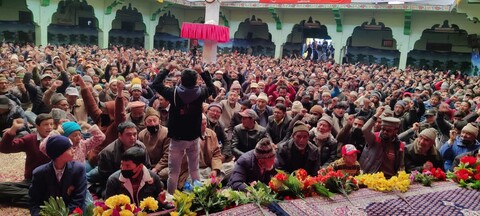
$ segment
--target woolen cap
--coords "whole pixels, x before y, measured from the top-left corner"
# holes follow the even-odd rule
[[[79,124],[75,122],[65,122],[62,124],[62,128],[64,132],[64,136],[68,137],[69,136],[74,132],[77,131],[81,131],[81,128]]]
[[[54,160],[60,156],[66,151],[73,146],[70,140],[65,136],[55,136],[49,138],[46,143],[46,152],[47,154],[50,159]]]
[[[309,131],[308,127],[307,126],[307,125],[300,121],[296,121],[298,122],[295,122],[293,130],[293,134],[295,134],[295,133],[300,131],[304,131],[308,133]]]
[[[470,123],[467,124],[467,125],[462,128],[462,132],[464,132],[474,135],[474,137],[477,137],[478,135],[478,131],[479,129],[477,127]]]
[[[400,125],[400,119],[393,117],[384,117],[383,116],[381,125],[384,126],[388,126],[397,127],[397,129]]]
[[[435,141],[437,132],[437,130],[433,128],[428,128],[423,130],[422,130],[420,134],[418,135],[423,136],[424,136],[431,140]]]
[[[254,110],[250,109],[245,109],[244,111],[239,113],[242,117],[247,117],[247,118],[249,117],[254,119],[255,120],[259,119],[258,118],[258,116]]]
[[[222,113],[223,111],[223,110],[222,106],[218,103],[211,103],[210,105],[209,103],[208,109],[209,111],[211,107],[215,107],[219,108]]]
[[[0,95],[0,109],[9,109],[9,99],[5,96],[4,95]]]
[[[257,144],[254,150],[254,154],[257,159],[265,159],[275,157],[275,151],[271,143],[268,138],[263,138],[265,139],[261,139]]]
[[[63,94],[59,93],[56,93],[52,95],[51,100],[50,100],[52,105],[54,105],[58,103],[63,100],[67,100],[66,99]]]
[[[263,101],[268,102],[268,96],[264,93],[260,93],[258,97],[257,96],[257,100],[265,100]]]
[[[299,101],[294,101],[292,104],[292,109],[290,109],[294,112],[300,112],[303,108],[303,106],[301,102]]]
[[[148,107],[146,111],[145,118],[145,119],[150,116],[158,116],[156,117],[160,118],[160,115],[158,111],[157,111],[152,107]]]

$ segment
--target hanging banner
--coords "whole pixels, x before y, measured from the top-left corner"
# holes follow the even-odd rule
[[[260,3],[275,4],[350,4],[351,2],[351,0],[259,0]]]

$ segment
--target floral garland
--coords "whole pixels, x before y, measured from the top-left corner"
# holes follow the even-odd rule
[[[398,191],[403,193],[408,191],[410,184],[410,175],[403,171],[399,171],[397,176],[394,176],[387,180],[385,177],[383,172],[379,172],[372,174],[363,174],[355,177],[358,181],[360,185],[364,185],[371,189],[383,192]]]
[[[469,156],[465,156],[460,159],[460,163],[458,167],[454,168],[454,172],[448,172],[447,175],[448,179],[450,179],[455,182],[461,187],[465,188],[470,189],[480,190],[480,157]]]
[[[410,179],[412,183],[414,182],[418,182],[422,184],[424,186],[431,186],[432,182],[435,181],[445,181],[446,179],[446,174],[439,168],[431,168],[430,170],[426,169],[424,169],[421,173],[417,170],[413,171],[410,175]]]

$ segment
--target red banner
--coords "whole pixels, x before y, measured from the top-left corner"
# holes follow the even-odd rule
[[[351,2],[351,0],[259,0],[260,3],[275,4],[350,4]]]

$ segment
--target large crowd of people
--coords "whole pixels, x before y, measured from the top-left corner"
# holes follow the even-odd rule
[[[219,55],[216,63],[202,64],[202,56],[171,50],[148,50],[117,47],[102,49],[98,47],[64,46],[21,46],[3,43],[0,52],[0,153],[26,152],[24,182],[0,182],[0,204],[30,208],[33,215],[38,215],[41,204],[51,196],[61,196],[69,208],[83,207],[94,199],[105,199],[116,194],[126,194],[137,204],[146,196],[158,197],[162,208],[172,208],[164,199],[169,197],[187,181],[201,181],[213,176],[223,179],[227,186],[241,191],[252,181],[268,182],[278,169],[290,172],[303,167],[310,175],[316,175],[320,168],[329,166],[352,174],[382,172],[388,177],[395,175],[400,170],[412,171],[435,167],[451,171],[458,163],[459,157],[466,154],[477,155],[480,148],[478,124],[480,109],[480,77],[465,76],[459,71],[434,71],[411,68],[401,69],[374,64],[337,64],[333,60],[325,61],[287,57],[280,59],[234,53]]]

